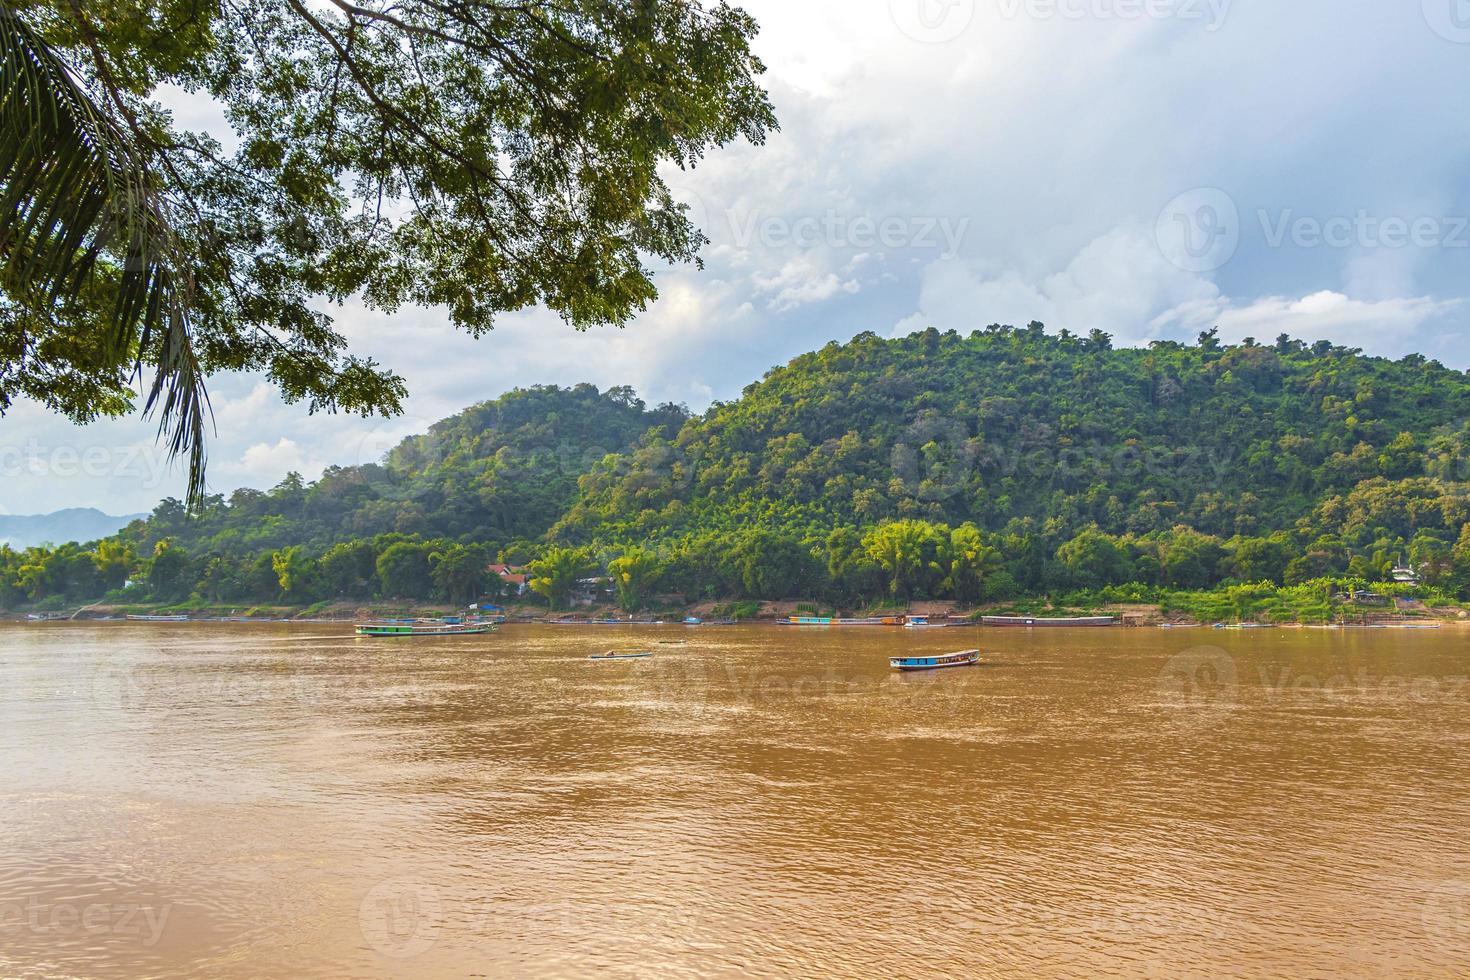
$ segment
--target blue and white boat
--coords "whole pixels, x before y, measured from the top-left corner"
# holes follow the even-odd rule
[[[907,656],[890,658],[890,666],[894,669],[902,671],[915,671],[974,666],[979,663],[980,650],[968,650],[948,654]]]

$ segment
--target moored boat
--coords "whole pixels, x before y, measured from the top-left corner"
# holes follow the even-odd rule
[[[183,614],[173,615],[138,615],[130,614],[126,617],[128,621],[153,622],[187,622],[189,617]]]
[[[1063,617],[993,616],[982,616],[982,625],[1004,627],[1104,627],[1117,625],[1117,618],[1112,616]]]
[[[358,624],[354,628],[357,635],[368,637],[454,636],[459,635],[478,635],[496,631],[494,625],[485,623],[458,623],[394,622],[385,622]]]
[[[794,616],[777,620],[777,625],[807,626],[898,626],[904,624],[904,617],[899,616],[877,617],[845,617]]]
[[[927,655],[892,657],[889,660],[891,668],[903,671],[918,671],[973,666],[979,663],[980,650],[968,650],[942,655]]]

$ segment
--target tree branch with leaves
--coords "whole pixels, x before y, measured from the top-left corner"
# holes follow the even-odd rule
[[[390,368],[350,353],[325,310],[352,297],[389,314],[406,304],[443,309],[451,324],[479,336],[507,312],[543,305],[576,329],[626,324],[657,296],[648,259],[695,264],[704,238],[662,178],[669,167],[692,168],[710,150],[742,138],[758,145],[777,124],[749,44],[757,25],[738,7],[695,0],[575,0],[513,4],[460,0],[309,4],[299,0],[88,0],[22,0],[0,12],[0,192],[13,217],[0,232],[0,413],[27,397],[77,421],[131,412],[141,396],[172,452],[190,458],[189,500],[197,506],[204,494],[208,376],[230,371],[262,372],[289,402],[306,402],[308,410],[393,415],[408,392]],[[222,108],[231,131],[228,151],[213,135],[180,130],[158,99],[165,85],[211,100]]]

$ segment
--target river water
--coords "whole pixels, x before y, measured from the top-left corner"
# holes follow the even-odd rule
[[[232,624],[0,624],[0,975],[25,977],[1012,976],[1467,976],[1470,961],[1470,631],[944,630],[509,626],[494,636],[404,640],[358,640],[343,626]],[[890,653],[983,648],[983,666],[909,676],[887,670]],[[649,660],[596,663],[588,653],[654,650]]]

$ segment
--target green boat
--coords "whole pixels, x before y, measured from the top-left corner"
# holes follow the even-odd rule
[[[405,622],[403,623],[381,623],[359,624],[355,627],[356,635],[370,637],[452,636],[461,635],[477,635],[496,631],[493,624],[461,624]]]

